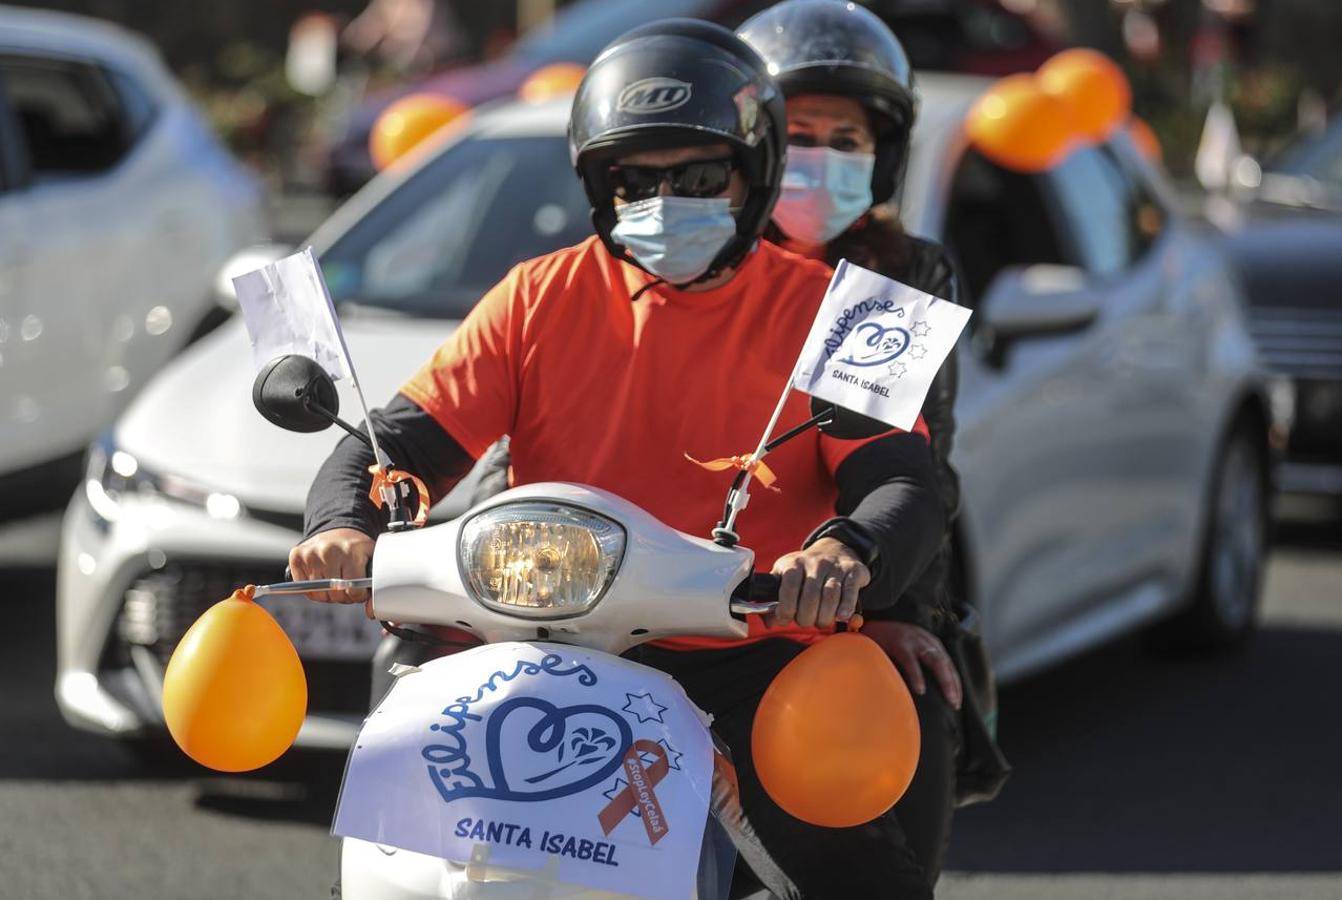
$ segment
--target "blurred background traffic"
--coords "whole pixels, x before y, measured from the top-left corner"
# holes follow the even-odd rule
[[[963,349],[957,456],[967,495],[956,540],[959,591],[979,609],[1002,688],[1001,739],[1018,772],[997,802],[958,816],[944,896],[1337,896],[1342,886],[1334,760],[1342,744],[1327,674],[1342,637],[1342,145],[1342,4],[1324,0],[871,0],[917,68],[921,107],[899,216],[910,231],[946,242],[961,262],[975,317]],[[0,568],[11,584],[0,778],[0,838],[19,896],[185,896],[205,876],[238,884],[218,896],[323,895],[334,866],[328,825],[341,758],[368,703],[368,659],[380,633],[355,610],[289,602],[272,607],[302,653],[310,682],[309,716],[294,756],[255,778],[202,781],[165,742],[159,704],[164,663],[194,617],[239,584],[279,580],[287,550],[299,537],[306,486],[336,436],[293,436],[266,425],[249,405],[251,371],[229,279],[309,243],[318,254],[371,399],[383,400],[511,265],[590,235],[587,201],[571,169],[564,133],[571,92],[599,49],[627,29],[659,17],[688,14],[736,27],[769,0],[365,0],[208,4],[71,0],[0,8]],[[469,480],[434,510],[439,519],[461,514],[477,486]]]

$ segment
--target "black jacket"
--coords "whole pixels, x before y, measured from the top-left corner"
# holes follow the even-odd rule
[[[892,619],[914,623],[934,631],[939,630],[949,602],[948,581],[952,564],[950,530],[959,508],[961,480],[950,462],[955,430],[954,406],[958,391],[958,352],[953,349],[934,379],[921,411],[928,428],[937,477],[937,489],[942,501],[945,519],[945,532],[938,554],[897,603],[883,608],[869,608],[868,616],[875,619]],[[880,273],[942,299],[963,304],[959,278],[952,260],[943,246],[937,243],[908,236],[909,245],[902,265],[895,270]]]

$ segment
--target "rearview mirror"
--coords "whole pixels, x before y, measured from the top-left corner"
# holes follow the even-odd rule
[[[978,329],[995,343],[1028,337],[1063,333],[1084,328],[1098,316],[1100,309],[1096,293],[1088,288],[1086,276],[1082,270],[1069,266],[1038,264],[1026,267],[1008,267],[1001,270],[989,285],[977,311]]]
[[[262,416],[273,424],[290,431],[308,433],[324,430],[334,422],[339,411],[339,398],[333,381],[327,372],[311,358],[296,353],[275,358],[258,373],[253,386],[253,403]]]

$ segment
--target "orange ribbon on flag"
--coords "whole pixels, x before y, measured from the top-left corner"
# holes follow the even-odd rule
[[[369,494],[370,499],[379,510],[384,504],[381,490],[385,487],[393,487],[405,481],[411,482],[418,491],[418,506],[414,522],[415,527],[422,527],[427,520],[431,503],[429,493],[425,484],[421,479],[407,471],[395,469],[387,470],[377,464],[369,466],[368,471],[374,476]]]
[[[763,460],[756,459],[753,454],[739,455],[702,462],[685,453],[685,458],[707,470],[715,472],[731,469],[736,469],[749,472],[765,487],[776,492],[781,492],[779,488],[775,487],[776,476]]]

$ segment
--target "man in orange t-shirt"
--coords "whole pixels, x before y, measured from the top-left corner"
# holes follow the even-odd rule
[[[604,51],[583,79],[570,121],[570,146],[592,204],[597,237],[517,266],[483,298],[454,335],[373,419],[383,446],[399,465],[424,477],[433,499],[443,496],[495,439],[510,435],[513,484],[569,480],[622,495],[678,530],[705,535],[718,523],[729,476],[704,470],[684,458],[728,456],[754,447],[791,372],[829,281],[829,268],[758,240],[778,194],[786,129],[781,96],[758,57],[730,32],[704,22],[669,20],[630,32]],[[757,491],[738,522],[746,544],[782,578],[779,607],[769,627],[757,621],[741,643],[688,637],[631,650],[631,657],[669,671],[706,712],[737,763],[743,809],[782,872],[757,872],[772,887],[788,882],[805,897],[931,896],[895,823],[884,818],[855,829],[822,829],[791,818],[769,800],[752,772],[749,739],[755,706],[774,674],[807,643],[854,614],[860,589],[868,606],[890,605],[923,570],[939,547],[944,522],[925,428],[892,432],[859,442],[809,432],[777,449],[768,459],[782,492]],[[326,462],[309,496],[305,540],[289,556],[294,579],[363,576],[381,523],[368,500],[370,451],[347,438]],[[809,417],[807,400],[794,391],[779,422],[786,428]],[[320,597],[337,603],[362,601],[359,591]]]

